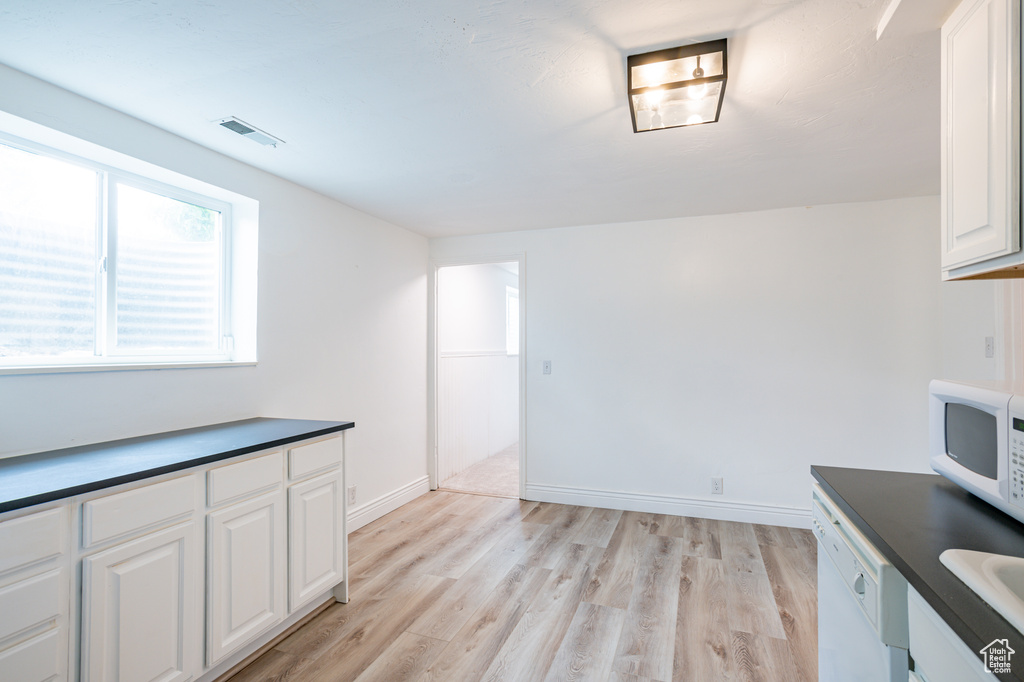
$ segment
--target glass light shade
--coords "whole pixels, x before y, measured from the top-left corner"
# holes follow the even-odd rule
[[[726,39],[713,41],[629,56],[627,60],[630,103],[634,132],[642,132],[657,129],[718,122],[727,78]]]
[[[31,357],[92,356],[96,346],[97,254],[96,234],[98,173],[94,170],[0,143],[0,357]]]
[[[221,213],[117,182],[116,307],[116,348],[123,351],[185,349],[214,353],[220,349],[220,267],[222,248]]]
[[[723,84],[719,82],[658,91],[659,97],[651,98],[650,93],[634,95],[632,99],[636,131],[640,132],[660,128],[666,128],[712,122],[716,120],[719,101]]]
[[[700,55],[700,62],[698,67],[698,56],[687,57],[638,65],[631,68],[632,83],[634,88],[644,88],[686,81],[694,79],[693,73],[699,68],[703,70],[706,78],[723,75],[723,60],[724,52],[714,52]]]

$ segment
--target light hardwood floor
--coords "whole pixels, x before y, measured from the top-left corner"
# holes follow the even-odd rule
[[[767,526],[582,507],[436,491],[422,497],[350,535],[351,603],[332,605],[234,677],[231,682],[278,680],[350,682],[411,680],[457,682],[484,680],[614,682],[728,681],[813,682],[817,679],[816,546],[810,531]]]

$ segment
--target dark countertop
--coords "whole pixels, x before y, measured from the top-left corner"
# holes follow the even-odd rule
[[[292,443],[353,428],[355,422],[343,422],[288,419],[254,418],[244,420],[0,459],[0,513],[69,497]]]
[[[1024,525],[938,475],[878,471],[818,466],[811,468],[814,478],[850,519],[921,595],[971,650],[976,652],[996,639],[1008,639],[1010,648],[1020,653],[1010,662],[1014,673],[995,676],[1001,680],[1024,680],[1024,636],[940,563],[939,556],[944,549],[957,548],[1024,557]]]

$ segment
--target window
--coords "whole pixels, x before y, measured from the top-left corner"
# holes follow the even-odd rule
[[[0,370],[35,368],[106,368],[128,366],[255,361],[255,247],[250,242],[245,249],[232,248],[234,203],[223,189],[219,198],[27,142],[0,139]],[[245,338],[241,354],[234,340],[240,331]],[[232,292],[237,284],[249,288],[249,292]],[[252,262],[240,262],[243,252]]]
[[[519,355],[519,293],[518,289],[506,285],[506,349],[507,355]]]

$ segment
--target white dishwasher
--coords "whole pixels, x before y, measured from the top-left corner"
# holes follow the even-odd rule
[[[908,666],[907,583],[901,574],[875,548],[838,508],[816,483],[813,492],[813,529],[818,541],[818,644],[819,682],[909,682]]]

